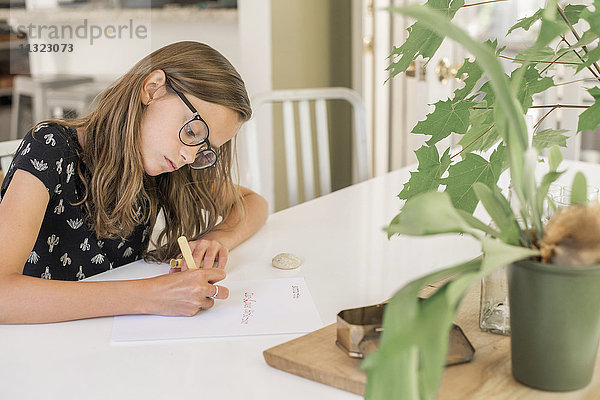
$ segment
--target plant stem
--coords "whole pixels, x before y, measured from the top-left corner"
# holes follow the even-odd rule
[[[513,61],[525,62],[534,63],[544,63],[555,64],[553,63],[564,65],[581,65],[581,63],[571,62],[563,62],[549,61],[529,60],[518,59],[505,56],[501,55],[499,55],[499,57]]]
[[[533,127],[534,131],[543,121],[550,113],[559,108],[589,108],[589,106],[575,105],[565,105],[558,104],[554,105],[548,105],[532,106],[529,108],[545,108],[552,107]],[[486,134],[493,128],[495,124],[492,124],[489,128],[478,137],[456,154],[449,158],[452,159],[459,155],[466,150],[477,141]],[[493,107],[471,107],[471,109],[493,109]]]
[[[586,67],[592,74],[596,79],[600,80],[600,77],[590,66]],[[573,51],[582,62],[583,64],[584,60],[583,59],[578,52],[574,49],[573,50]],[[570,44],[562,34],[561,36],[561,40],[565,42],[569,47],[571,46]]]
[[[580,37],[568,19],[562,8],[557,3],[557,9],[559,13],[565,22],[569,27],[571,31],[578,42],[580,39]],[[595,62],[593,64],[596,70],[596,71],[600,73],[600,66]],[[588,52],[587,47],[583,44],[582,48],[587,55]],[[596,12],[598,11],[597,9]]]
[[[559,104],[555,104],[553,105],[535,105],[528,107],[531,108],[555,108],[553,107],[562,108],[583,108],[587,109],[591,106],[581,105],[569,105]],[[495,107],[470,107],[470,109],[492,109]]]
[[[573,80],[575,81],[563,82],[554,84],[554,86],[560,86],[574,83],[586,81],[590,81],[594,80],[595,82],[595,79],[589,78],[582,78],[584,79]]]
[[[551,62],[553,63],[548,64],[545,68],[540,71],[540,75],[541,75],[553,65],[557,61],[565,55],[568,53],[566,52],[557,57]]]
[[[557,104],[553,105],[535,105],[528,108],[548,108],[552,107],[565,108],[582,108],[586,109],[590,107],[591,106],[583,105],[570,105]]]
[[[535,130],[543,121],[550,113],[559,108],[561,108],[560,105],[557,105],[554,107],[545,114],[533,127],[533,130]]]
[[[463,5],[461,8],[469,7],[474,6],[486,4],[491,3],[493,3],[507,1],[509,0],[488,0],[490,1],[485,1],[477,3],[467,4]]]
[[[550,113],[559,108],[587,108],[590,106],[566,105],[557,104],[555,105],[550,105],[532,106],[529,108],[545,108],[552,107],[533,127],[534,131],[543,121]],[[493,128],[495,124],[493,124],[478,137],[456,154],[450,157],[451,160],[466,150],[486,134]],[[493,107],[471,107],[471,109],[493,109]]]
[[[452,159],[459,155],[466,150],[477,141],[492,129],[495,125],[495,123],[494,123],[484,132],[478,137],[456,154],[450,157],[450,159]]]

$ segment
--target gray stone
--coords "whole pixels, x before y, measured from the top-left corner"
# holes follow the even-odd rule
[[[288,253],[281,253],[277,255],[272,259],[272,265],[277,268],[286,270],[293,269],[297,268],[302,265],[302,260],[298,257],[292,254]]]

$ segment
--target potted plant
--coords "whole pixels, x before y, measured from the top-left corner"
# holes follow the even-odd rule
[[[510,265],[509,277],[511,314],[513,375],[524,384],[548,390],[569,390],[584,386],[589,382],[595,359],[600,331],[600,258],[594,253],[598,235],[592,240],[574,236],[565,227],[565,223],[600,234],[599,206],[586,206],[586,178],[579,172],[573,181],[570,207],[544,224],[545,203],[550,185],[565,171],[558,170],[563,157],[557,145],[565,145],[564,131],[542,131],[529,138],[524,115],[532,105],[532,95],[554,86],[548,64],[577,62],[577,69],[587,68],[600,80],[600,69],[596,63],[600,55],[600,48],[578,51],[600,37],[600,0],[593,5],[562,6],[553,1],[530,17],[518,21],[511,29],[527,29],[539,19],[541,27],[535,44],[516,56],[520,66],[507,75],[498,61],[502,51],[493,40],[481,44],[449,21],[464,4],[462,0],[429,0],[425,6],[412,6],[393,10],[417,19],[405,44],[393,51],[392,75],[402,72],[419,55],[429,59],[441,45],[444,36],[461,43],[475,58],[475,62],[467,60],[456,76],[467,74],[464,87],[456,91],[451,99],[436,103],[436,109],[413,129],[414,133],[431,135],[429,142],[415,152],[420,164],[398,196],[407,202],[387,228],[388,235],[428,235],[451,233],[470,235],[482,242],[482,257],[433,273],[409,283],[397,292],[386,307],[380,349],[363,362],[368,375],[365,397],[369,399],[431,399],[436,397],[448,346],[448,334],[461,299],[472,284],[502,265]],[[580,115],[578,130],[595,129],[600,123],[600,87],[588,89],[597,102]],[[558,50],[547,46],[581,19],[590,26],[576,41]],[[460,158],[451,158],[449,149],[439,153],[434,144],[451,133],[462,134]],[[509,170],[513,195],[518,199],[518,207],[513,207],[497,185],[500,173]],[[449,280],[434,294],[422,302],[418,296],[421,287],[444,278]],[[549,148],[546,174],[536,183],[535,171],[544,148]],[[480,201],[495,224],[491,225],[471,215]],[[555,346],[554,353],[565,349],[578,357],[563,355],[549,360],[547,346]],[[495,148],[487,159],[479,151]],[[542,344],[536,350],[532,345],[533,341]],[[574,315],[581,317],[567,322]],[[484,77],[488,81],[479,86]]]

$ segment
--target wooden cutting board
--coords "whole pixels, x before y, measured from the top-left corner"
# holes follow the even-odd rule
[[[364,393],[366,382],[366,373],[359,369],[359,365],[362,360],[349,357],[346,352],[341,349],[336,345],[337,331],[337,324],[332,324],[321,329],[264,351],[263,354],[266,361],[270,366],[316,381],[344,390],[361,395]],[[446,361],[447,365],[452,365],[472,361],[474,349],[458,326],[453,326],[450,332],[449,350]],[[378,346],[375,341],[371,346]]]
[[[268,365],[275,368],[357,394],[362,395],[366,384],[366,372],[359,370],[359,365],[362,360],[350,358],[335,344],[336,336],[336,324],[332,324],[296,339],[271,348],[262,352]]]
[[[473,361],[445,369],[438,396],[438,400],[454,400],[458,399],[483,400],[600,400],[600,352],[598,355],[592,383],[585,388],[577,391],[558,393],[537,391],[520,384],[511,375],[510,338],[480,331],[478,318],[480,297],[479,285],[475,285],[467,295],[460,308],[456,321],[464,330],[477,351]],[[336,325],[332,324],[319,330],[264,351],[264,358],[270,366],[319,382],[361,395],[363,394],[367,375],[358,369],[360,361],[346,356],[335,344],[336,334]]]
[[[358,369],[362,360],[349,357],[346,353],[336,345],[337,333],[337,326],[335,323],[321,329],[263,351],[263,355],[268,365],[275,368],[318,382],[360,395],[364,394],[366,383],[366,372]],[[448,355],[446,360],[448,365],[458,364],[471,361],[475,350],[460,328],[456,326],[451,329]],[[437,289],[434,285],[423,289],[420,294],[423,297],[428,297]]]

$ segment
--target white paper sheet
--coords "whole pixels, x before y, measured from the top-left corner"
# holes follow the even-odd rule
[[[111,342],[181,339],[274,334],[306,333],[321,328],[323,325],[303,277],[280,279],[235,281],[223,281],[218,284],[227,287],[230,292],[228,300],[215,300],[215,306],[208,310],[202,311],[194,317],[170,317],[139,315],[115,317],[112,331]]]

